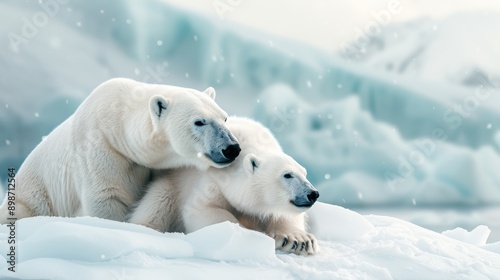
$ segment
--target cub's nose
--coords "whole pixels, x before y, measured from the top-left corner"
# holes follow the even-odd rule
[[[319,196],[319,192],[317,191],[313,191],[307,195],[307,197],[309,201],[310,203],[311,201],[311,204],[315,203]]]
[[[229,145],[227,148],[222,150],[222,154],[225,155],[223,156],[230,160],[234,160],[239,154],[241,150],[239,144],[232,144],[234,145]]]

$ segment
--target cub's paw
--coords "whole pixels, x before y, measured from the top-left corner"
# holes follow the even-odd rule
[[[289,253],[294,253],[300,255],[312,255],[318,252],[319,247],[316,238],[312,234],[302,231],[296,230],[298,231],[284,232],[276,232],[269,235],[275,239],[275,246],[276,250],[278,250]]]

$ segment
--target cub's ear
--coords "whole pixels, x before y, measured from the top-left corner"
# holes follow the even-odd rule
[[[150,98],[150,114],[152,119],[153,125],[153,126],[156,130],[157,127],[158,121],[166,116],[169,101],[164,97],[160,95],[156,95]]]
[[[213,87],[209,87],[203,92],[205,93],[214,100],[215,100],[216,94],[215,89]]]
[[[249,174],[254,174],[254,173],[259,166],[260,164],[260,160],[253,154],[249,154],[244,157],[244,165],[245,171]]]

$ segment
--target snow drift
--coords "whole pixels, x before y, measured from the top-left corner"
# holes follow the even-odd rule
[[[163,279],[167,278],[184,279],[188,278],[253,279],[406,279],[439,279],[460,277],[478,279],[492,279],[500,275],[500,255],[477,246],[462,242],[397,219],[380,216],[363,216],[341,207],[319,203],[309,211],[312,231],[319,239],[321,250],[316,256],[306,257],[275,253],[273,240],[263,234],[245,229],[227,222],[207,227],[191,234],[168,233],[163,234],[142,226],[87,217],[73,218],[41,217],[23,219],[17,222],[18,261],[15,274],[7,270],[8,265],[4,260],[0,262],[0,277],[51,279]],[[471,234],[468,240],[481,246],[484,234]],[[8,232],[5,227],[0,227],[0,243],[5,244]],[[1,258],[6,257],[5,246],[2,246]],[[483,245],[493,247],[499,244]]]

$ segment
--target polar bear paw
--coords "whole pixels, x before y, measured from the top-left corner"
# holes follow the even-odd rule
[[[270,235],[275,241],[275,249],[288,253],[293,253],[299,255],[312,255],[318,252],[318,243],[315,237],[311,234],[304,231],[295,231],[291,232],[275,232]]]

